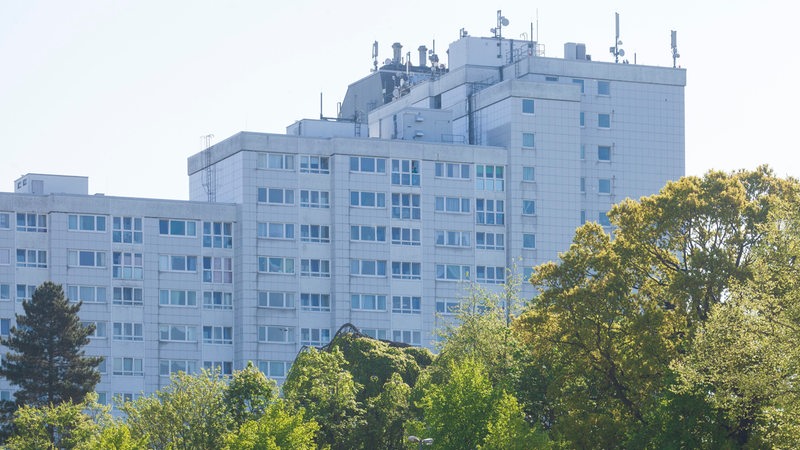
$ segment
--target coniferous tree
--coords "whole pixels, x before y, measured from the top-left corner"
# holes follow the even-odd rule
[[[101,379],[97,368],[104,358],[86,356],[83,347],[90,342],[88,337],[94,330],[94,325],[83,326],[77,316],[82,303],[70,304],[66,298],[61,285],[50,282],[45,282],[36,288],[31,299],[23,302],[24,315],[16,315],[16,326],[11,328],[9,337],[0,340],[9,350],[0,367],[0,374],[19,388],[15,395],[17,405],[37,406],[56,405],[66,402],[80,403]]]

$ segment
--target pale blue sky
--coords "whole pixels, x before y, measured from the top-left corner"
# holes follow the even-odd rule
[[[791,2],[697,1],[548,1],[458,2],[405,1],[401,2],[350,1],[128,1],[88,0],[66,1],[0,0],[0,191],[13,191],[13,180],[27,172],[90,176],[90,191],[109,195],[188,199],[187,157],[201,150],[201,135],[214,134],[214,143],[242,130],[282,133],[294,120],[319,117],[319,92],[324,92],[324,114],[333,117],[348,84],[370,73],[372,41],[379,41],[381,60],[391,56],[391,43],[400,41],[416,62],[416,48],[424,43],[442,55],[463,26],[473,36],[488,36],[499,8],[510,21],[503,36],[519,38],[538,17],[538,37],[548,56],[562,57],[564,42],[584,42],[595,60],[612,61],[608,49],[614,39],[614,12],[620,13],[622,47],[631,63],[635,52],[638,64],[671,66],[669,30],[677,30],[681,66],[687,68],[686,107],[687,174],[701,174],[711,168],[731,170],[769,163],[781,175],[800,176],[794,122],[800,98],[796,84],[800,60],[795,34],[796,11]]]

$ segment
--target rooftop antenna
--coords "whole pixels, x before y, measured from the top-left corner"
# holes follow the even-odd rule
[[[503,16],[501,10],[497,10],[497,23],[495,28],[491,28],[490,30],[494,35],[495,38],[502,39],[502,26],[508,26],[509,22],[507,18]]]
[[[677,44],[677,31],[675,30],[671,30],[671,46],[673,62],[673,68],[676,68],[676,61],[679,57],[680,59],[680,54],[678,53]]]
[[[372,49],[373,67],[374,65],[373,72],[377,71],[378,63],[378,42],[377,40],[373,42]]]
[[[619,13],[615,13],[615,21],[616,29],[615,38],[615,42],[614,46],[609,49],[611,53],[615,56],[615,63],[619,63],[619,57],[624,57],[625,53],[623,49],[618,47],[624,43],[619,39],[620,35],[619,18]]]

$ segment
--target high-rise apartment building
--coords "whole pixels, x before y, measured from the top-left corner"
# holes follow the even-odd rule
[[[289,126],[286,135],[241,132],[189,158],[190,202],[88,195],[86,178],[30,174],[17,180],[15,192],[0,194],[0,333],[5,335],[34,287],[47,279],[63,284],[70,299],[84,301],[81,318],[99,325],[87,352],[105,356],[100,399],[153,391],[166,383],[171,372],[217,366],[226,374],[254,360],[267,375],[281,380],[301,346],[326,344],[341,325],[350,322],[371,336],[431,347],[435,329],[474,282],[494,291],[501,288],[510,269],[526,277],[532,266],[553,259],[570,244],[575,228],[587,220],[607,225],[606,211],[622,199],[650,194],[684,173],[684,69],[591,61],[582,44],[565,44],[565,58],[542,57],[535,42],[464,36],[450,46],[447,69],[421,46],[418,65],[402,60],[398,43],[394,57],[349,88],[337,120],[303,120]],[[9,386],[2,381],[0,395],[10,396]],[[534,295],[532,287],[525,286],[523,296]]]

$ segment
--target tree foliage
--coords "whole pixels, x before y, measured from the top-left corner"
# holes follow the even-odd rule
[[[0,340],[9,350],[0,367],[0,374],[19,389],[15,393],[16,404],[30,406],[57,405],[64,402],[80,403],[101,379],[97,368],[104,358],[86,356],[83,347],[89,343],[88,337],[94,330],[93,325],[84,327],[77,316],[82,302],[70,304],[65,297],[61,285],[46,282],[36,288],[31,299],[23,301],[24,315],[16,315],[16,326],[11,328],[9,337]]]

